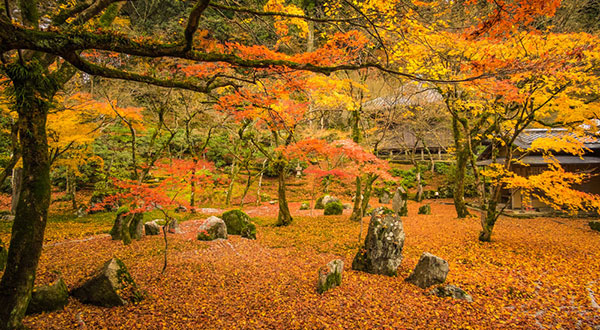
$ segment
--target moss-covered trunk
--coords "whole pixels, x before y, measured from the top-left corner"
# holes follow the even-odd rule
[[[495,224],[498,217],[497,202],[492,200],[488,202],[485,209],[482,214],[481,219],[482,230],[479,235],[479,240],[485,242],[490,242],[491,240],[492,232]]]
[[[366,180],[365,179],[365,184],[362,195],[363,196],[361,208],[363,213],[362,216],[364,216],[368,208],[369,204],[370,196],[371,196],[373,183],[375,182],[378,177],[377,175],[369,174],[368,173]]]
[[[359,221],[361,220],[364,213],[362,209],[362,189],[361,185],[362,185],[360,176],[356,176],[356,191],[354,201],[353,210],[351,215],[350,220],[355,221]]]
[[[453,192],[454,204],[458,219],[459,218],[464,218],[470,215],[467,209],[464,197],[464,183],[466,172],[468,162],[470,158],[470,151],[467,147],[467,144],[463,142],[463,137],[460,129],[458,120],[454,117],[452,122],[453,130],[453,134],[456,153],[456,162],[455,179]]]
[[[289,208],[286,196],[285,171],[285,164],[280,164],[277,166],[278,170],[278,197],[279,211],[278,216],[277,225],[282,226],[289,225],[293,220]]]
[[[33,73],[29,72],[25,78],[11,76],[17,97],[15,107],[19,116],[19,132],[22,149],[23,169],[23,178],[14,221],[5,272],[0,282],[0,329],[19,329],[23,327],[21,321],[26,311],[31,295],[39,259],[41,254],[47,218],[47,213],[50,201],[50,180],[49,175],[50,163],[46,132],[46,122],[48,111],[48,104],[39,97],[40,92],[32,85],[41,83],[37,77],[31,77]],[[35,71],[21,65],[20,70]]]

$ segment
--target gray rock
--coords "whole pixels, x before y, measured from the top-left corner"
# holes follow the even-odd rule
[[[343,262],[341,259],[337,259],[330,262],[325,266],[321,267],[318,272],[318,276],[317,289],[318,293],[322,293],[337,286],[341,285],[343,268]]]
[[[202,240],[207,241],[217,239],[227,239],[227,228],[225,222],[221,219],[215,216],[211,216],[204,221],[198,228],[199,232],[198,236],[198,240]]]
[[[399,187],[398,187],[393,197],[392,202],[392,209],[400,216],[406,216],[408,212],[407,211],[407,202],[408,198],[406,190],[401,186]]]
[[[147,235],[159,235],[161,230],[161,226],[157,223],[157,220],[153,220],[144,224],[144,228],[146,236]]]
[[[302,202],[300,208],[300,210],[309,210],[310,208],[310,203],[308,202]]]
[[[274,205],[278,203],[277,202],[276,200],[272,200],[268,202],[270,205]]]
[[[463,290],[453,285],[448,285],[444,286],[439,286],[431,290],[429,294],[444,298],[445,297],[450,297],[455,299],[464,300],[469,302],[473,301],[472,297]]]
[[[55,283],[34,288],[32,292],[31,299],[27,308],[26,314],[31,314],[52,311],[64,308],[67,304],[69,295],[68,289],[61,277]]]
[[[589,222],[589,226],[592,230],[599,231],[600,231],[600,221],[591,221]]]
[[[325,195],[322,200],[322,203],[324,207],[328,204],[334,202],[340,202],[340,200],[336,197],[328,195]]]
[[[427,204],[420,207],[419,206],[418,214],[423,214],[427,215],[431,214],[431,208],[430,204]]]
[[[379,202],[383,204],[387,204],[390,203],[390,196],[388,192],[384,191],[380,197],[379,198]]]
[[[352,264],[352,269],[375,274],[381,274],[391,276],[395,276],[398,268],[403,258],[402,251],[405,238],[402,222],[398,216],[391,214],[383,214],[383,209],[379,208],[373,211],[364,245],[358,252],[355,257]]]
[[[13,222],[15,218],[15,216],[13,215],[7,214],[9,215],[3,215],[1,219],[3,220],[1,221],[12,222]]]
[[[177,219],[171,219],[171,220],[168,224],[168,231],[169,233],[180,234],[182,233],[178,223]]]
[[[108,261],[88,280],[73,290],[71,294],[82,302],[104,307],[121,306],[126,304],[131,300],[137,300],[142,298],[136,285],[122,261],[116,258],[113,258]],[[132,297],[124,296],[122,293],[131,291]]]
[[[445,280],[449,271],[449,264],[443,259],[429,253],[424,252],[421,256],[415,268],[406,281],[422,288],[426,288],[433,285],[442,284]]]
[[[350,204],[347,203],[343,204],[343,209],[351,209],[353,206]]]

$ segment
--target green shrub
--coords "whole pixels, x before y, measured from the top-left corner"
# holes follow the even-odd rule
[[[341,215],[343,212],[343,204],[340,202],[330,202],[326,205],[325,206],[324,211],[324,215]]]

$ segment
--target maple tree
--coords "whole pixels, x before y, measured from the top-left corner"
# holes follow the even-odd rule
[[[13,127],[13,156],[8,166],[23,158],[24,179],[12,231],[7,267],[0,282],[0,329],[19,328],[28,303],[41,253],[50,200],[50,170],[51,160],[46,123],[59,95],[78,70],[92,76],[147,84],[168,89],[183,89],[204,94],[218,112],[230,114],[237,123],[252,126],[245,137],[274,167],[278,176],[279,225],[289,225],[292,221],[286,194],[286,178],[289,162],[278,147],[292,145],[309,108],[318,98],[327,102],[328,87],[339,83],[339,77],[315,78],[318,72],[329,75],[344,70],[364,70],[372,68],[403,78],[434,83],[458,83],[476,96],[470,99],[477,102],[491,95],[497,99],[485,111],[492,113],[493,143],[511,143],[511,137],[545,114],[537,112],[530,117],[527,108],[537,104],[542,109],[565,107],[573,95],[587,91],[564,84],[568,81],[590,85],[597,57],[593,47],[581,47],[569,52],[558,46],[569,43],[572,36],[558,36],[548,41],[532,32],[538,16],[553,16],[561,1],[490,0],[485,2],[363,1],[326,1],[320,9],[316,2],[307,2],[300,6],[279,0],[239,5],[203,0],[188,4],[180,2],[164,7],[176,13],[171,17],[168,10],[162,13],[172,30],[146,34],[151,25],[146,18],[136,22],[130,17],[141,17],[142,13],[121,15],[130,9],[119,0],[100,0],[89,2],[19,0],[15,3],[6,0],[0,7],[0,51],[3,80],[13,113],[17,114]],[[131,178],[141,187],[160,158],[169,151],[178,134],[179,113],[169,107],[169,97],[143,110],[158,115],[153,127],[146,122],[151,116],[130,118],[118,109],[120,105],[107,97],[105,104],[129,131]],[[383,167],[359,146],[343,144],[356,155],[353,161],[366,177],[357,176],[355,212],[364,212],[372,184]],[[470,62],[458,74],[439,61],[425,63],[421,54],[441,54],[430,46],[447,47],[455,40],[482,51],[469,58]],[[196,179],[211,133],[209,128],[205,143],[197,145],[187,133],[188,147],[186,153],[192,204],[197,186]],[[460,10],[474,17],[459,33],[451,33],[435,20],[446,7],[460,5]],[[533,179],[526,184],[503,173],[485,173],[494,179],[495,192],[508,184],[531,190],[537,189]],[[496,218],[497,195],[494,191],[491,198],[484,201],[490,221],[484,222],[484,241],[489,239]],[[353,138],[359,143],[358,126],[362,96],[346,109],[353,112]],[[149,146],[138,160],[137,140],[143,117]],[[565,123],[591,117],[590,113],[555,112],[569,115]],[[527,118],[516,123],[508,118],[522,112]],[[538,43],[544,44],[548,53],[533,51]],[[233,37],[225,32],[228,28],[240,33]],[[566,182],[579,180],[562,174]],[[540,73],[545,69],[551,70],[548,78]],[[581,35],[575,38],[580,42],[589,37]],[[554,168],[557,178],[561,176],[559,168]]]

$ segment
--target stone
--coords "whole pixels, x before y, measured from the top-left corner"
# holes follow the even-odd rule
[[[278,203],[277,202],[276,200],[272,200],[268,202],[270,205],[274,205]]]
[[[402,253],[405,237],[402,222],[398,216],[393,214],[383,214],[383,208],[374,209],[369,225],[364,245],[357,253],[352,264],[352,269],[369,273],[393,276],[397,275],[397,270],[403,258]]]
[[[104,307],[121,306],[125,305],[131,301],[137,301],[141,300],[143,296],[122,261],[116,258],[113,258],[108,261],[98,270],[94,273],[92,277],[79,286],[72,290],[71,294],[82,302]]]
[[[343,209],[352,209],[353,206],[350,204],[347,203],[343,204]]]
[[[130,238],[139,240],[140,239],[144,236],[145,232],[144,227],[143,217],[143,213],[136,213],[134,214],[133,214],[131,222],[129,228],[130,234]]]
[[[386,191],[385,190],[379,198],[379,203],[385,204],[389,204],[390,202],[390,194]]]
[[[406,280],[408,282],[418,286],[424,289],[433,285],[442,284],[446,279],[449,269],[449,265],[445,260],[427,252],[424,252],[421,256],[415,268]]]
[[[427,215],[431,214],[431,208],[430,204],[427,204],[420,207],[419,206],[418,214],[423,214]]]
[[[446,297],[450,297],[455,299],[464,300],[468,302],[472,302],[473,301],[472,297],[463,290],[453,285],[447,285],[445,286],[439,286],[431,290],[429,294],[444,298]]]
[[[343,205],[339,202],[330,202],[326,204],[325,203],[324,215],[339,215],[343,214]]]
[[[328,204],[331,203],[336,202],[340,202],[340,200],[336,197],[328,195],[325,195],[322,200],[322,203],[324,207]]]
[[[157,220],[153,220],[144,224],[145,235],[159,235],[161,230],[161,226],[157,223]]]
[[[130,213],[129,208],[125,206],[121,206],[117,211],[116,219],[110,232],[111,238],[114,240],[122,240],[125,245],[131,243],[131,239],[142,239],[144,232],[143,213]]]
[[[599,231],[600,231],[600,221],[591,221],[589,222],[589,226],[592,230]]]
[[[400,216],[407,216],[408,211],[407,208],[407,204],[408,198],[406,190],[401,186],[397,188],[392,200],[392,209]]]
[[[309,210],[310,208],[310,203],[308,202],[302,202],[300,208],[300,210]]]
[[[0,271],[4,270],[4,269],[6,265],[8,253],[7,249],[4,245],[1,239],[0,241]]]
[[[227,239],[227,226],[223,220],[215,216],[211,216],[204,221],[198,228],[199,232],[198,236],[198,240],[208,241],[218,239]]]
[[[15,218],[15,216],[13,215],[7,214],[9,215],[4,215],[1,217],[2,221],[11,222],[13,222]]]
[[[177,219],[170,219],[172,220],[168,222],[168,231],[169,233],[180,234],[182,233]]]
[[[221,217],[225,223],[227,228],[227,233],[233,235],[240,235],[245,238],[256,239],[256,226],[252,223],[250,218],[247,214],[240,210],[232,210],[224,213]]]
[[[320,268],[318,272],[317,292],[321,294],[328,290],[340,285],[341,285],[343,268],[344,263],[341,259],[337,259],[331,261],[326,265]]]
[[[178,213],[184,213],[188,211],[188,210],[185,206],[181,206],[181,205],[176,208],[175,207],[175,212]]]
[[[26,314],[30,314],[53,311],[61,309],[67,305],[69,296],[68,289],[62,278],[58,278],[53,284],[36,287],[32,290],[31,299],[27,308]]]

